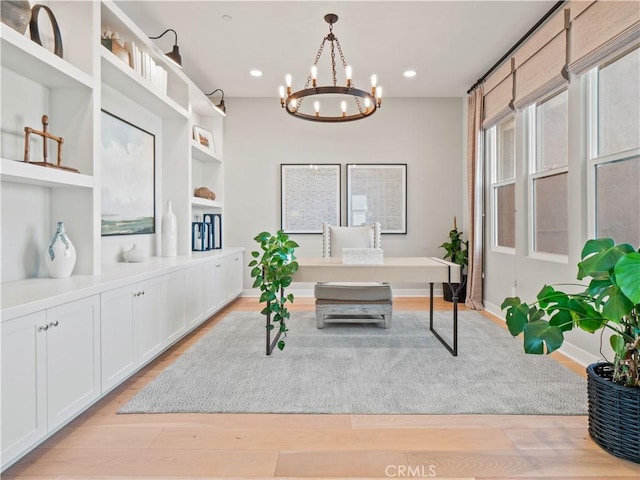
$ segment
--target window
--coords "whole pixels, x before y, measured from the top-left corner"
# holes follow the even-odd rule
[[[527,135],[529,158],[529,195],[531,235],[531,252],[556,255],[568,255],[568,200],[567,196],[568,158],[568,95],[566,89],[559,92],[528,108],[525,114],[527,119]]]
[[[590,215],[590,230],[593,236],[613,238],[618,243],[625,242],[635,246],[640,245],[640,218],[638,211],[640,204],[640,91],[640,49],[636,49],[592,70],[587,77],[591,110],[589,134],[590,140],[589,158],[591,175],[590,193],[592,204]]]
[[[493,232],[493,238],[492,243],[494,247],[515,248],[515,119],[512,117],[486,131],[486,137],[487,157],[491,163],[492,180]]]

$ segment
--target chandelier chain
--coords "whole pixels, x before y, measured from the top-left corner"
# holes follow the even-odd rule
[[[337,37],[335,37],[335,42],[337,46],[338,50],[342,63],[344,69],[346,70],[347,64],[345,57],[342,51],[340,43]],[[363,114],[363,110],[360,101],[360,97],[354,97],[355,102],[357,107],[360,114]],[[336,85],[335,72],[335,61],[334,64],[334,86]],[[353,79],[351,85],[354,86]]]
[[[316,67],[321,57],[327,38],[325,37],[322,42],[316,55],[313,65]],[[304,89],[308,89],[311,82],[312,78],[311,74],[309,74],[306,81],[304,88]],[[302,106],[303,98],[302,98],[298,100],[298,101],[296,109],[297,110]]]
[[[332,76],[333,86],[337,85],[336,67],[335,52],[335,48],[333,40],[331,43],[331,56]]]

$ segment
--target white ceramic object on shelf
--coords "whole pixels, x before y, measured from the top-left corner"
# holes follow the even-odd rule
[[[76,264],[76,249],[66,233],[64,222],[58,222],[55,234],[52,239],[45,256],[45,263],[49,273],[52,278],[66,278],[70,276]]]
[[[161,249],[163,257],[170,257],[177,256],[177,222],[176,217],[172,210],[172,201],[167,201],[167,208],[162,218],[161,227],[162,231],[161,236]]]
[[[123,253],[123,257],[126,262],[133,263],[139,263],[144,261],[147,257],[146,253],[142,249],[138,248],[135,243],[132,248],[124,252]]]

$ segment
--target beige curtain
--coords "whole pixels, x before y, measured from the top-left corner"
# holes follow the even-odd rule
[[[482,281],[483,265],[483,201],[484,195],[483,190],[483,165],[482,144],[483,134],[482,125],[484,116],[483,89],[482,84],[474,88],[468,96],[468,130],[467,147],[469,206],[470,218],[469,253],[466,306],[476,310],[483,310],[483,285]]]

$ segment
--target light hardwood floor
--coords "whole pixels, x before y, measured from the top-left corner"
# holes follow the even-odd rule
[[[617,458],[602,451],[588,436],[586,416],[413,415],[337,415],[181,414],[117,415],[115,411],[227,314],[234,311],[259,311],[257,300],[244,298],[236,301],[183,341],[169,350],[5,472],[2,479],[43,480],[148,480],[207,479],[225,477],[272,478],[276,477],[437,478],[480,479],[640,479],[640,466]],[[426,310],[425,299],[395,298],[393,308],[403,310]],[[298,298],[294,310],[313,310],[312,299]],[[583,376],[583,368],[556,354],[557,360]],[[451,307],[438,300],[436,308]],[[485,313],[488,318],[502,326],[501,321]]]

